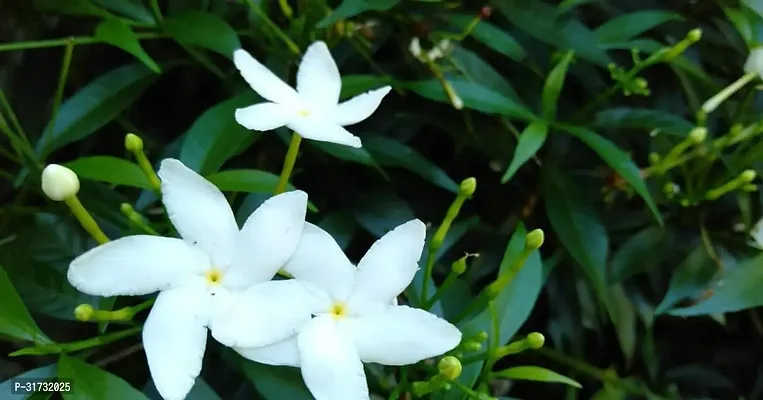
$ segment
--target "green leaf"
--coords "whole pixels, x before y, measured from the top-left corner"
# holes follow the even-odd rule
[[[528,109],[506,96],[492,90],[477,83],[465,80],[449,80],[449,82],[457,94],[463,101],[465,107],[488,114],[494,114],[507,116],[525,120],[531,120],[538,119]],[[436,78],[427,80],[407,83],[404,86],[425,98],[436,101],[450,104],[450,101],[440,82]]]
[[[341,4],[328,16],[317,23],[316,27],[322,29],[334,24],[339,21],[347,19],[358,15],[367,11],[386,11],[398,4],[402,0],[343,0]]]
[[[669,113],[660,110],[652,109],[644,109],[621,107],[602,110],[595,115],[594,127],[608,129],[639,129],[656,130],[677,136],[686,137],[694,127],[693,123]]]
[[[108,156],[90,156],[79,158],[64,165],[72,170],[81,178],[116,185],[120,185],[134,187],[151,190],[153,188],[145,174],[137,164],[124,159]]]
[[[26,340],[39,344],[50,344],[52,342],[40,329],[32,318],[29,312],[20,297],[4,268],[0,265],[0,303],[2,306],[0,309],[0,334],[7,335],[17,339]]]
[[[152,14],[141,0],[95,0],[94,2],[104,8],[125,16],[135,21],[155,26],[156,22]]]
[[[684,19],[678,14],[666,11],[650,10],[643,10],[621,15],[611,19],[599,27],[594,32],[594,36],[599,43],[610,43],[628,41],[645,32],[668,21]]]
[[[703,292],[708,288],[708,284],[717,271],[717,267],[709,256],[704,246],[700,245],[694,249],[674,271],[670,280],[667,292],[660,303],[655,309],[655,315],[663,314],[680,301],[687,298],[691,298],[697,296]]]
[[[395,82],[393,79],[387,77],[376,75],[347,75],[342,77],[342,83],[340,99],[344,100],[362,93],[388,85],[394,86]]]
[[[620,282],[629,277],[656,268],[660,263],[670,252],[673,248],[673,237],[668,230],[663,227],[657,226],[649,226],[628,238],[613,255],[610,267],[610,275],[608,281],[612,283]]]
[[[39,381],[53,380],[57,374],[57,364],[54,363],[26,371],[7,380],[1,383],[0,384],[0,393],[11,393],[13,386],[15,380],[24,379],[41,380]],[[18,400],[32,400],[34,395],[31,395],[26,397],[19,396]]]
[[[61,355],[58,362],[58,378],[71,382],[71,391],[62,393],[63,400],[98,400],[102,399],[119,400],[149,400],[146,396],[123,379],[104,370],[73,357]]]
[[[543,145],[547,137],[548,131],[548,125],[544,122],[534,122],[527,126],[520,136],[510,164],[505,173],[501,179],[501,183],[505,183],[509,181],[521,166],[525,164],[530,158],[534,156]]]
[[[118,68],[103,75],[91,82],[64,102],[61,106],[53,128],[49,124],[37,144],[37,153],[43,157],[53,151],[90,135],[117,117],[128,107],[149,87],[154,83],[158,76],[141,64],[134,64]]]
[[[684,317],[728,313],[759,307],[763,304],[763,292],[761,288],[763,284],[763,255],[758,255],[727,271],[713,289],[712,295],[707,299],[689,307],[674,309],[667,313],[671,315]]]
[[[232,60],[234,51],[242,47],[237,33],[227,22],[216,15],[204,12],[192,10],[188,10],[170,18],[165,19],[163,25],[164,29],[176,40],[180,43],[199,47],[216,52]]]
[[[156,63],[143,49],[137,37],[130,27],[120,20],[116,19],[108,19],[99,24],[95,31],[95,37],[100,40],[113,46],[120,48],[129,53],[145,64],[148,68],[157,73],[161,73],[161,69]]]
[[[350,243],[356,232],[356,223],[351,213],[347,212],[335,212],[324,217],[317,225],[331,235],[342,249],[346,250]]]
[[[497,52],[502,54],[516,61],[520,62],[524,60],[527,54],[523,47],[510,34],[490,23],[485,21],[481,21],[470,31],[470,36]],[[461,31],[465,30],[473,21],[474,16],[463,14],[446,14],[443,19]]]
[[[627,154],[610,141],[594,132],[582,128],[565,125],[559,127],[568,132],[584,142],[587,146],[593,150],[615,171],[633,187],[633,188],[644,200],[660,224],[662,224],[662,217],[648,190],[640,171]]]
[[[565,384],[579,389],[583,386],[576,381],[563,375],[557,373],[548,369],[536,366],[518,366],[495,372],[493,375],[498,377],[510,379],[535,381],[539,382],[558,383]]]
[[[407,202],[394,194],[386,191],[359,194],[356,204],[359,204],[353,210],[356,219],[360,226],[376,237],[379,238],[396,227],[415,218],[415,214],[410,207]]]
[[[221,191],[228,192],[257,193],[273,193],[279,181],[279,176],[266,171],[247,169],[239,169],[235,170],[228,170],[220,172],[207,176],[206,179],[218,187]],[[308,208],[314,212],[318,211],[314,204],[308,201]],[[287,183],[287,190],[295,190],[296,188],[291,183]]]
[[[549,74],[544,84],[542,95],[542,114],[545,119],[553,122],[556,118],[558,100],[563,87],[568,68],[573,59],[574,52],[568,50],[562,58]]]
[[[416,174],[430,182],[440,187],[453,193],[457,194],[459,190],[459,185],[448,176],[446,172],[411,148],[406,145],[389,138],[376,136],[365,139],[362,147],[369,151],[382,165],[399,167],[404,168]]]
[[[386,172],[381,167],[378,163],[365,147],[357,148],[326,142],[310,141],[310,145],[317,148],[327,154],[340,160],[356,163],[371,167],[377,170],[386,179],[388,179]]]
[[[494,68],[477,54],[464,48],[459,46],[455,46],[450,55],[451,61],[458,70],[458,74],[454,75],[446,72],[446,79],[465,80],[474,82],[510,98],[517,103],[523,105],[522,100],[509,82]]]
[[[242,362],[242,367],[245,374],[265,400],[312,400],[313,398],[303,381],[298,369],[294,368],[269,366],[248,361]]]
[[[203,175],[214,173],[229,159],[250,146],[261,134],[260,132],[250,131],[237,123],[234,117],[236,109],[252,105],[259,100],[253,91],[247,91],[239,95],[217,104],[207,110],[197,118],[185,134],[180,152],[179,159],[187,166]]]
[[[762,18],[763,18],[763,3],[757,0],[742,0],[741,2],[746,6],[753,10],[754,11]]]

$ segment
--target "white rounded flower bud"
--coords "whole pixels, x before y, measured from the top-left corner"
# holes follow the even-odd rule
[[[77,175],[70,169],[60,165],[54,164],[50,164],[43,170],[41,179],[42,183],[42,190],[46,196],[55,201],[61,201],[72,196],[76,195],[80,188],[80,184]]]
[[[756,73],[758,76],[763,77],[763,47],[757,47],[750,51],[748,57],[744,66],[744,71],[747,73]]]

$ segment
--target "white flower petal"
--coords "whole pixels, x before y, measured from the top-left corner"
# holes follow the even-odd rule
[[[96,247],[81,255],[71,262],[67,275],[69,282],[80,291],[88,294],[108,297],[118,295],[142,295],[184,284],[205,271],[209,266],[209,261],[205,254],[180,239],[143,235],[135,235],[121,238]]]
[[[365,314],[355,318],[349,318],[342,321],[341,327],[347,330],[352,338],[358,353],[364,362],[370,362],[393,366],[410,365],[425,359],[441,355],[453,349],[460,343],[462,334],[456,327],[447,321],[423,310],[402,306],[389,306],[386,310]]]
[[[269,101],[287,106],[297,107],[300,101],[296,91],[277,76],[248,53],[242,49],[239,49],[234,52],[234,64],[250,87],[262,97]]]
[[[342,126],[351,125],[361,122],[371,116],[379,106],[382,100],[391,90],[391,86],[386,86],[381,88],[369,91],[354,97],[344,102],[340,103],[334,111],[333,116],[333,121]]]
[[[418,268],[418,264],[426,238],[426,227],[420,220],[415,219],[398,226],[374,243],[358,264],[351,302],[368,303],[378,302],[388,304],[391,298],[398,296],[411,282]]]
[[[298,117],[290,120],[286,126],[290,129],[296,132],[301,136],[306,139],[339,144],[357,148],[363,147],[360,138],[354,135],[338,124],[317,118],[309,117]]]
[[[308,47],[299,66],[297,74],[297,90],[300,97],[309,104],[311,109],[321,112],[329,111],[338,104],[341,88],[341,77],[337,66],[326,44],[322,41],[317,41]]]
[[[262,204],[249,216],[242,229],[236,238],[236,242],[233,266],[225,274],[223,284],[229,288],[245,289],[255,283],[267,281],[271,279],[293,254],[297,247],[303,229],[307,207],[307,195],[304,191],[295,190],[271,197]]]
[[[152,308],[143,328],[143,343],[151,376],[161,396],[167,400],[183,400],[192,387],[202,368],[202,361],[206,346],[207,334],[206,326],[209,314],[210,298],[202,283],[196,284],[161,292]]]
[[[203,250],[208,255],[215,266],[224,269],[228,267],[232,261],[234,242],[238,232],[238,226],[227,200],[218,188],[176,159],[166,159],[161,162],[158,174],[161,179],[162,200],[167,210],[169,218],[183,239]]]
[[[300,359],[296,335],[269,346],[248,348],[237,347],[233,349],[243,357],[256,362],[268,365],[300,367]]]
[[[312,319],[302,330],[298,336],[298,346],[299,350],[302,376],[306,385],[316,400],[369,400],[369,393],[367,383],[362,363],[352,344],[351,339],[338,329],[334,318],[328,315],[324,315]]]
[[[235,110],[235,119],[241,125],[250,130],[261,131],[266,131],[276,129],[285,125],[291,116],[292,111],[284,106],[274,103],[258,103],[248,107]]]
[[[210,329],[213,337],[219,342],[230,347],[258,347],[271,345],[296,334],[301,327],[310,320],[312,313],[330,306],[330,301],[321,293],[296,280],[271,281],[254,285],[242,293],[234,294],[230,307],[215,314],[211,319]]]
[[[342,250],[330,234],[317,226],[306,222],[296,251],[290,260],[285,264],[284,269],[296,279],[309,283],[324,291],[335,300],[346,301],[352,292],[353,282],[353,277],[355,269]]]

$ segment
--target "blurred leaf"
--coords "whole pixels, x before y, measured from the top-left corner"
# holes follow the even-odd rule
[[[683,19],[680,15],[672,12],[652,10],[642,10],[618,16],[609,20],[594,31],[594,35],[599,43],[610,43],[630,40],[643,33],[651,29],[668,21]]]
[[[438,186],[455,194],[459,192],[459,185],[448,176],[447,173],[411,148],[406,145],[389,138],[377,136],[365,139],[363,148],[367,149],[382,165],[402,167],[420,176],[430,182]]]
[[[674,309],[667,313],[671,315],[683,317],[735,312],[757,307],[763,305],[763,292],[761,288],[763,284],[763,255],[759,255],[727,271],[718,283],[713,289],[712,295],[707,299],[689,307]]]
[[[659,130],[666,133],[684,137],[694,128],[694,125],[690,122],[665,111],[649,109],[642,109],[621,107],[602,110],[596,114],[594,124],[597,128],[614,129],[638,129]]]
[[[542,367],[534,366],[518,366],[499,371],[493,373],[494,376],[503,378],[519,380],[527,380],[532,381],[564,384],[581,389],[583,385],[572,379]]]
[[[219,53],[228,59],[232,59],[234,51],[242,47],[236,31],[224,20],[214,14],[193,10],[188,10],[164,20],[163,25],[164,29],[176,40],[182,44],[196,46]]]
[[[34,0],[34,5],[36,9],[44,11],[50,11],[62,14],[108,17],[108,13],[101,8],[95,5],[92,1],[88,0]]]
[[[509,34],[495,25],[485,21],[480,21],[471,31],[469,35],[495,51],[504,55],[515,61],[521,62],[527,55],[523,47]],[[463,32],[472,22],[475,16],[462,14],[448,14],[443,16],[444,20]]]
[[[140,0],[94,0],[95,4],[102,6],[104,8],[125,16],[135,21],[156,26],[156,22],[152,14]]]
[[[347,99],[363,93],[367,91],[379,88],[388,85],[394,86],[395,82],[390,78],[377,75],[347,75],[342,77],[342,83],[340,99]]]
[[[613,255],[611,262],[608,282],[613,283],[620,282],[631,276],[651,270],[657,267],[662,259],[673,249],[672,235],[664,228],[659,226],[649,226],[636,233],[628,238]]]
[[[591,131],[581,128],[566,125],[560,128],[568,132],[584,142],[587,146],[593,150],[616,172],[631,185],[636,192],[643,198],[660,224],[662,224],[662,217],[650,195],[640,171],[627,154],[607,139]]]
[[[472,81],[482,86],[492,90],[510,98],[517,103],[523,105],[522,100],[508,81],[488,63],[475,53],[459,46],[455,46],[450,55],[452,62],[464,76],[455,76],[451,79]],[[446,78],[450,80],[450,74],[446,74]]]
[[[341,4],[328,16],[319,22],[316,26],[318,28],[326,28],[338,22],[358,15],[367,11],[386,11],[398,4],[402,0],[343,0]]]
[[[341,249],[346,250],[356,231],[356,223],[351,213],[347,212],[335,212],[324,217],[317,225],[330,234],[331,234]]]
[[[145,174],[137,164],[124,159],[108,156],[90,156],[88,157],[81,157],[64,165],[72,170],[81,178],[116,185],[130,186],[150,190],[154,189]]]
[[[71,382],[71,391],[62,393],[63,400],[95,400],[99,399],[122,400],[149,400],[146,396],[121,378],[97,367],[73,357],[61,355],[58,362],[58,378]]]
[[[298,369],[294,368],[269,366],[248,361],[242,364],[243,370],[248,379],[252,382],[258,392],[262,395],[264,400],[313,400],[313,397],[305,385]]]
[[[218,171],[226,161],[250,145],[262,133],[248,130],[236,122],[234,117],[236,109],[250,106],[257,102],[257,97],[253,91],[245,91],[244,93],[217,104],[207,110],[195,120],[191,127],[185,132],[179,159],[189,168],[203,175],[207,175]]]
[[[415,214],[411,209],[407,202],[391,192],[383,191],[376,193],[364,193],[359,195],[357,205],[352,211],[359,225],[376,237],[379,238],[396,227],[415,218]]]
[[[519,168],[532,158],[543,145],[547,137],[548,131],[548,125],[544,122],[534,122],[527,126],[520,136],[510,164],[501,179],[501,183],[506,183],[512,178]]]
[[[100,40],[113,46],[120,48],[129,53],[145,64],[148,68],[157,73],[161,73],[161,69],[156,63],[143,49],[137,37],[130,27],[120,20],[114,19],[109,19],[104,21],[96,27],[95,33],[95,37]]]
[[[710,258],[705,248],[700,245],[695,248],[675,270],[672,275],[667,292],[662,300],[655,310],[655,314],[663,314],[681,300],[688,298],[695,297],[707,289],[709,281],[717,271],[717,267]]]
[[[529,110],[509,98],[481,85],[477,83],[464,80],[449,80],[449,82],[457,94],[463,101],[464,107],[473,109],[488,114],[495,114],[518,118],[524,120],[532,120],[536,118]],[[406,84],[407,88],[428,99],[445,103],[450,104],[450,101],[440,82],[436,78],[423,81],[411,82]]]
[[[47,126],[43,135],[37,143],[37,154],[43,156],[65,145],[74,142],[90,135],[111,121],[119,115],[128,107],[149,87],[154,83],[158,76],[141,64],[132,64],[115,69],[99,77],[78,91],[71,97],[62,103],[54,127]]]
[[[754,11],[762,18],[763,18],[763,3],[757,0],[741,0],[741,3],[748,7]]]
[[[545,119],[549,121],[555,121],[557,112],[557,105],[561,92],[563,88],[568,68],[573,59],[574,52],[568,51],[551,71],[546,79],[542,93],[542,114]]]
[[[609,311],[610,318],[614,324],[620,347],[624,356],[626,365],[630,366],[633,360],[637,342],[636,331],[636,311],[632,304],[626,295],[622,285],[618,285],[610,286],[607,290],[606,307]]]
[[[52,342],[40,329],[32,318],[27,309],[9,278],[4,268],[0,265],[0,302],[3,306],[0,309],[0,334],[7,335],[18,339],[30,341],[36,344],[50,344]]]
[[[582,58],[600,66],[605,67],[612,62],[611,58],[601,49],[597,45],[596,37],[587,27],[578,20],[569,15],[560,15],[556,8],[546,3],[538,1],[528,1],[518,2],[494,0],[490,2],[513,24],[538,39],[562,50],[572,50]]]

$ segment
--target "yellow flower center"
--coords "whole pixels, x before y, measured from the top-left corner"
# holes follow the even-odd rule
[[[305,109],[298,111],[298,115],[303,117],[307,117],[310,113],[307,109]]]
[[[213,269],[208,270],[205,275],[207,282],[208,285],[214,286],[220,284],[220,283],[222,279],[222,271],[216,268],[211,268]]]
[[[330,313],[333,317],[337,319],[345,317],[347,312],[345,305],[337,302],[333,304],[331,308]]]

